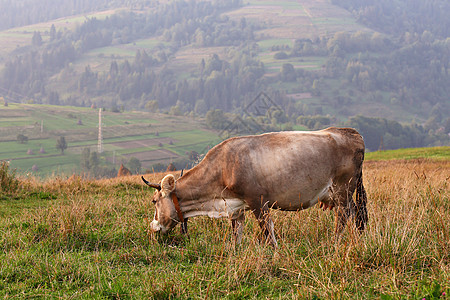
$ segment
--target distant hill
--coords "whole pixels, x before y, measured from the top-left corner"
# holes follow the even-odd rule
[[[61,7],[54,20],[48,15],[29,19],[46,21],[0,31],[0,100],[8,102],[39,103],[88,107],[92,105],[114,109],[158,111],[182,115],[203,116],[216,109],[245,118],[245,109],[261,92],[265,92],[275,106],[266,108],[258,121],[272,127],[285,128],[305,125],[311,129],[332,125],[342,125],[359,115],[372,118],[382,118],[416,128],[422,137],[413,143],[389,142],[397,134],[385,126],[377,126],[381,131],[374,138],[378,147],[382,136],[389,147],[443,145],[449,144],[450,120],[449,32],[440,29],[439,24],[445,24],[447,6],[428,0],[409,7],[404,0],[395,2],[406,9],[404,15],[389,0],[375,4],[363,4],[350,0],[321,1],[305,0],[296,1],[286,0],[277,2],[260,0],[242,1],[162,1],[151,3],[136,0],[91,4],[77,1]],[[36,1],[29,0],[29,10],[17,10],[18,20],[36,11]],[[324,116],[330,123],[309,122],[304,125],[304,120]],[[52,1],[43,1],[43,7],[54,5]],[[421,26],[410,26],[411,19]],[[75,3],[81,3],[75,8],[70,7]]]

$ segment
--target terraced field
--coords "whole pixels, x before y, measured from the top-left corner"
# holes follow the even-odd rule
[[[85,147],[97,152],[98,138],[98,109],[41,105],[17,104],[9,104],[9,106],[0,108],[0,160],[11,161],[11,168],[17,168],[19,173],[33,173],[39,176],[47,176],[53,173],[61,173],[70,174],[81,171],[80,164],[81,153]],[[220,140],[215,133],[203,128],[202,123],[188,118],[141,112],[130,112],[116,113],[104,111],[102,117],[103,152],[101,158],[102,163],[113,164],[117,169],[122,162],[127,162],[130,158],[135,157],[139,159],[144,170],[149,169],[156,163],[166,164],[178,159],[187,158],[189,151],[196,151],[200,153],[211,144],[215,144]],[[56,147],[56,141],[60,136],[64,136],[69,145],[63,156]],[[20,134],[28,137],[28,142],[20,143],[16,137]]]

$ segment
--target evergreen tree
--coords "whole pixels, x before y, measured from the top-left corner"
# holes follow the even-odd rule
[[[32,45],[35,46],[41,46],[42,44],[42,38],[40,32],[35,31],[32,38]]]
[[[56,144],[56,149],[60,150],[62,155],[64,155],[64,150],[67,149],[68,145],[66,141],[64,136],[62,136],[58,138]]]

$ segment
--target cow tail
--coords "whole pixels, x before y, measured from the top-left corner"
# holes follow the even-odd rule
[[[365,226],[368,221],[368,215],[366,206],[367,202],[367,195],[363,184],[362,171],[361,169],[358,175],[357,174],[356,187],[356,217],[355,219],[358,230],[363,231],[365,228]]]

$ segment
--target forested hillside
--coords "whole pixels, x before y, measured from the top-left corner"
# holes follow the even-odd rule
[[[151,5],[152,1],[128,0],[98,0],[94,1],[88,0],[23,0],[19,1],[11,0],[0,0],[0,30],[43,22],[69,16],[86,13],[121,7],[138,8],[142,8]]]
[[[401,36],[413,34],[421,34],[427,31],[440,38],[448,38],[450,34],[450,18],[447,17],[450,10],[450,1],[434,0],[368,0],[364,1],[352,0],[331,0],[333,4],[341,6],[347,9],[353,13],[359,22],[363,23],[370,27],[383,32]]]
[[[36,29],[30,37],[29,44],[19,46],[2,59],[3,68],[0,75],[0,94],[7,101],[15,101],[99,107],[166,111],[173,115],[187,114],[202,116],[219,109],[226,114],[214,114],[225,120],[209,123],[217,129],[225,129],[236,116],[243,116],[244,109],[261,91],[265,92],[278,106],[268,110],[257,120],[271,130],[289,129],[296,125],[315,129],[334,124],[355,126],[368,136],[370,150],[448,144],[450,128],[450,74],[450,44],[448,20],[449,4],[442,1],[370,1],[332,0],[333,4],[349,10],[357,21],[367,26],[351,25],[350,17],[333,18],[332,13],[318,12],[315,2],[306,0],[298,2],[284,1],[277,4],[269,4],[263,1],[171,1],[151,4],[147,1],[98,1],[95,5],[74,0],[70,5],[54,5],[56,1],[39,2],[41,6],[61,6],[41,15],[34,1],[29,0],[31,8],[22,13],[15,11],[18,17],[0,26],[5,28],[83,12],[122,7],[129,7],[102,18],[88,17],[73,29],[49,23],[46,29]],[[276,22],[288,17],[287,10],[299,20],[305,17],[306,25],[298,25],[299,33],[275,33],[281,30]],[[263,15],[249,16],[245,9],[262,8],[264,13],[280,8],[279,19]],[[19,4],[9,5],[4,0],[0,6],[19,10]],[[330,12],[338,9],[328,3]]]

